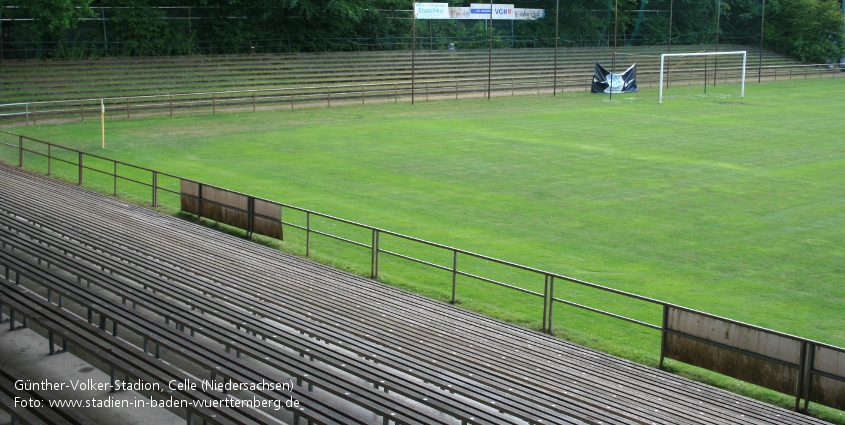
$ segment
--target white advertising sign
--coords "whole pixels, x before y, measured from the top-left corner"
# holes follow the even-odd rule
[[[491,8],[489,3],[486,4],[482,3],[473,4],[469,7],[445,7],[445,15],[443,11],[445,3],[415,3],[415,18],[422,19],[485,20],[490,19]],[[545,18],[545,9],[536,9],[514,8],[512,4],[493,4],[493,19],[500,20],[533,20]]]
[[[513,20],[515,16],[513,4],[493,4],[493,20]]]
[[[480,19],[473,16],[471,12],[471,7],[449,7],[449,14],[451,19]],[[489,16],[489,8],[488,10],[488,18]]]
[[[513,10],[515,15],[514,19],[519,20],[534,20],[538,19],[545,18],[545,9],[533,9],[517,8]]]
[[[510,20],[514,19],[514,4],[492,4],[492,19],[499,20]],[[470,19],[489,19],[491,12],[491,5],[482,3],[473,3],[470,7],[470,11],[473,18]]]
[[[417,19],[450,19],[450,15],[448,3],[414,3],[414,17]]]

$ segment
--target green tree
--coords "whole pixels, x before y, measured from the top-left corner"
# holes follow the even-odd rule
[[[826,61],[839,59],[843,52],[843,15],[837,2],[825,0],[770,0],[771,7],[767,6],[766,26],[764,40],[769,47],[776,51],[785,53],[808,62],[822,63]]]
[[[26,25],[30,36],[38,40],[54,38],[58,38],[64,30],[76,28],[80,18],[89,17],[92,13],[89,6],[92,0],[0,0],[0,7],[14,6],[14,8],[4,9],[4,13],[9,17],[30,18],[34,19],[32,25]]]

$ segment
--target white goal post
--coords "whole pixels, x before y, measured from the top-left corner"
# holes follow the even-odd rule
[[[742,66],[741,89],[741,97],[744,97],[745,81],[746,72],[747,52],[745,51],[733,51],[729,52],[721,52],[699,53],[679,53],[673,54],[669,53],[665,54],[661,54],[659,85],[659,103],[662,104],[664,75],[664,69],[665,59],[668,57],[683,57],[729,55],[742,55]]]

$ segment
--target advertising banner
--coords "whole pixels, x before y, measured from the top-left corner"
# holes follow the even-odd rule
[[[515,15],[514,10],[514,4],[492,4],[492,19],[497,20],[513,20]],[[489,19],[491,12],[491,5],[482,3],[473,3],[470,7],[471,16],[475,16],[471,19]]]
[[[545,18],[545,9],[534,9],[518,8],[514,8],[514,15],[515,15],[513,19],[518,20],[534,20],[538,19]]]
[[[419,8],[415,14],[417,19],[441,19],[464,20],[486,20],[490,19],[490,4],[473,4],[469,7],[448,7],[448,15],[443,15],[438,7],[444,3],[417,3],[414,5],[438,5],[435,11],[434,7],[425,9],[426,13],[419,13],[423,9]],[[500,20],[533,20],[545,18],[545,9],[535,9],[515,8],[509,4],[493,4],[493,19]]]
[[[486,19],[488,18],[483,18],[477,17],[472,15],[471,8],[469,7],[449,7],[449,14],[451,19],[465,20],[466,19]],[[489,19],[489,8],[488,10],[488,17]]]
[[[448,3],[414,3],[414,17],[417,19],[450,19]]]
[[[591,88],[591,93],[629,93],[638,91],[636,80],[636,62],[621,74],[613,73],[609,71],[596,62]]]
[[[503,4],[499,5],[495,4],[493,6],[493,20],[512,20],[516,17],[514,11],[515,9],[513,4]]]

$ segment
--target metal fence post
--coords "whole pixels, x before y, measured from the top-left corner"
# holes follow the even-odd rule
[[[366,104],[365,103],[365,87],[363,84],[361,88],[362,101],[362,105]]]
[[[84,108],[84,103],[81,103],[80,105],[81,117],[81,121],[83,122],[85,121]]]
[[[128,97],[126,100],[126,109],[127,119],[130,118],[130,102]]]
[[[198,221],[201,221],[202,217],[202,201],[203,197],[202,190],[203,184],[198,182],[197,184],[198,186],[197,207],[197,213]]]
[[[36,107],[34,103],[32,103],[33,124],[33,125],[37,125],[37,116]],[[805,78],[806,80],[806,75]]]
[[[172,118],[173,112],[173,104],[172,95],[173,94],[169,95],[169,113]]]
[[[247,210],[247,234],[248,238],[252,238],[254,230],[254,222],[255,218],[254,205],[255,197],[248,197]]]
[[[800,404],[804,390],[804,373],[806,368],[807,352],[807,343],[802,341],[800,349],[800,358],[798,368],[796,387],[795,410],[796,412],[800,412]]]
[[[283,213],[284,209],[280,204],[279,216],[280,232],[280,236],[279,240],[284,241],[284,228]]]
[[[331,89],[327,88],[327,107],[330,107],[331,105],[330,100],[330,90]]]
[[[813,372],[814,368],[816,350],[815,349],[815,345],[811,343],[806,343],[807,347],[806,366],[805,376],[804,381],[805,381],[804,402],[803,413],[807,414],[811,396]]]
[[[664,362],[666,345],[667,345],[669,309],[669,305],[663,304],[663,318],[661,328],[661,340],[660,355],[659,368],[662,369],[664,368]]]
[[[83,153],[79,151],[78,156],[78,185],[82,186],[83,182],[83,172],[84,168],[83,161]]]
[[[371,277],[374,279],[378,279],[379,269],[379,237],[380,235],[378,229],[372,229],[372,247],[371,270]]]
[[[310,223],[310,212],[306,212],[306,256],[310,256],[310,228],[311,230]]]
[[[548,330],[549,334],[553,334],[553,317],[554,295],[554,276],[550,276],[549,293],[549,298],[548,321]]]
[[[22,169],[23,163],[23,152],[24,154],[23,145],[23,136],[19,136],[19,167],[21,167]]]
[[[154,208],[158,206],[157,199],[157,187],[158,173],[157,171],[153,171],[152,178],[152,207],[155,207]]]
[[[294,109],[294,90],[292,87],[290,90],[291,108],[292,109]]]
[[[453,257],[452,278],[452,294],[451,303],[454,304],[456,303],[456,288],[457,266],[458,251],[453,249]]]
[[[257,111],[256,110],[256,94],[257,93],[253,92],[253,112]]]
[[[212,100],[213,114],[216,114],[216,94],[214,93],[212,93]]]
[[[545,275],[544,284],[544,294],[543,300],[544,302],[543,309],[542,332],[548,332],[547,326],[548,320],[548,315],[549,293],[549,275]]]

